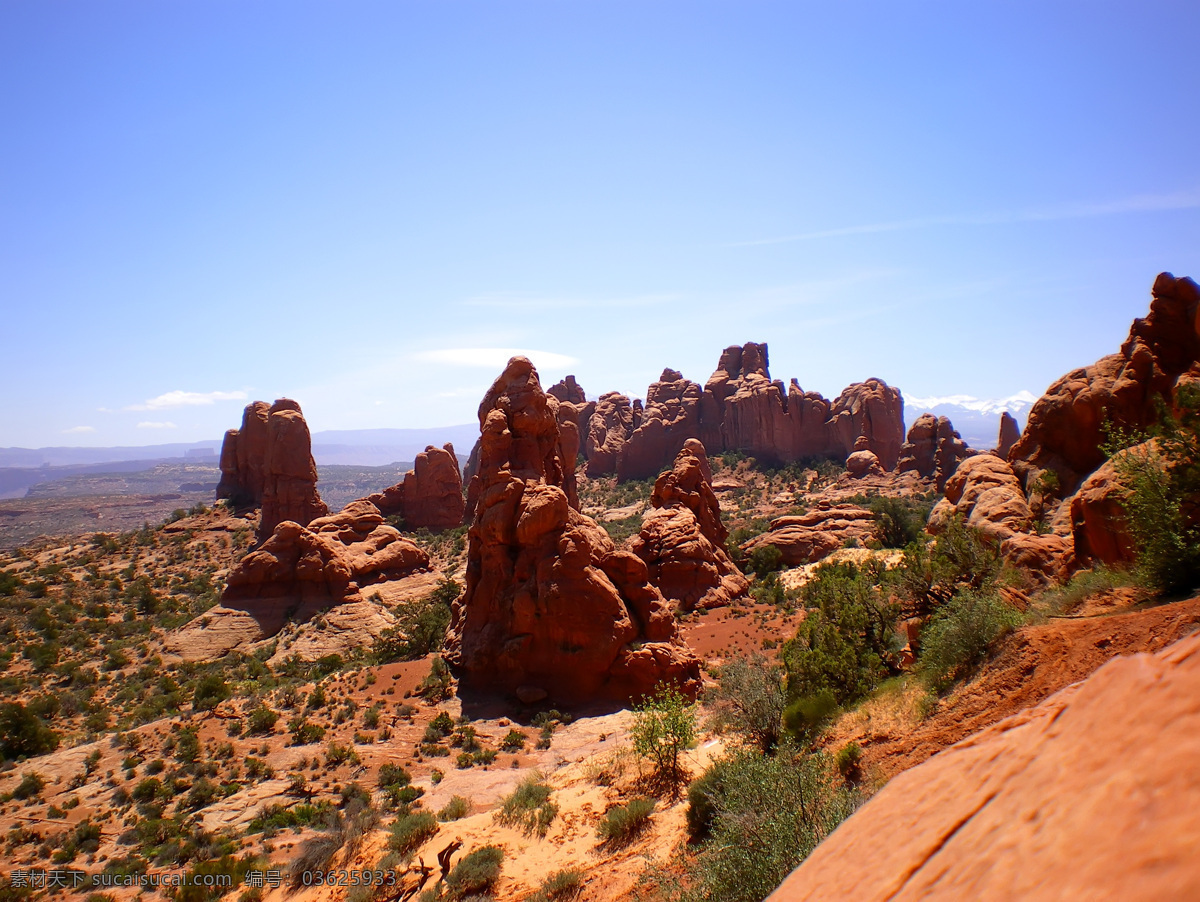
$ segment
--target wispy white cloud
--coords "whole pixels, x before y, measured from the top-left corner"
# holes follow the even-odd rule
[[[1136,195],[1107,202],[1062,204],[1016,211],[931,216],[885,222],[862,224],[761,239],[730,243],[732,247],[767,245],[855,235],[902,231],[946,225],[985,225],[1077,219],[1133,213],[1154,212],[1200,208],[1200,190],[1161,195]]]
[[[569,367],[579,362],[577,358],[548,351],[512,348],[449,348],[421,352],[415,355],[418,360],[469,367],[480,367],[499,370],[505,366],[511,357],[522,356],[529,358],[537,367],[549,370],[557,370]]]
[[[217,391],[202,393],[176,390],[149,399],[142,403],[128,406],[126,410],[137,411],[162,410],[190,406],[201,406],[210,405],[218,401],[245,400],[248,395],[243,391],[233,391],[229,392]]]
[[[81,425],[62,430],[62,434],[73,434],[92,433],[96,431],[95,427],[85,425]]]
[[[462,304],[469,306],[508,309],[516,311],[582,309],[643,308],[647,306],[665,304],[679,299],[682,295],[675,293],[648,294],[624,297],[590,298],[552,295],[540,296],[517,292],[488,292],[468,298]]]
[[[173,429],[177,428],[175,423],[167,421],[160,422],[144,421],[137,424],[137,428],[142,429]]]

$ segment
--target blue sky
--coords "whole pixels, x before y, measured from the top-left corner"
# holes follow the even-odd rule
[[[1200,24],[1197,3],[407,2],[7,2],[0,2],[0,303],[5,374],[0,392],[0,446],[141,444],[214,438],[237,422],[246,399],[288,395],[301,401],[313,430],[467,423],[509,349],[533,350],[547,384],[573,371],[590,394],[616,389],[640,396],[665,365],[703,383],[726,344],[768,340],[773,375],[834,396],[848,383],[877,375],[912,396],[1037,394],[1061,374],[1117,349],[1159,270],[1200,276],[1199,72],[1185,46]]]

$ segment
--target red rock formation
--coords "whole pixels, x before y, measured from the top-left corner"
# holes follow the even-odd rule
[[[1102,425],[1106,419],[1124,429],[1141,429],[1156,421],[1155,396],[1170,402],[1176,381],[1200,359],[1200,330],[1196,321],[1200,310],[1200,289],[1193,280],[1161,273],[1153,284],[1151,308],[1147,317],[1135,320],[1119,353],[1107,356],[1088,367],[1075,370],[1055,382],[1031,409],[1025,431],[1008,455],[1026,488],[1045,468],[1054,470],[1064,494],[1073,493],[1084,477],[1104,463]]]
[[[915,471],[922,477],[934,479],[939,492],[944,490],[946,482],[958,467],[959,463],[972,453],[953,426],[948,418],[926,413],[918,417],[909,431],[907,441],[901,449],[897,472]]]
[[[568,375],[564,379],[547,389],[546,393],[561,401],[565,401],[578,405],[587,404],[586,393],[578,384],[574,375]]]
[[[1003,459],[1007,459],[1011,449],[1020,438],[1021,433],[1016,420],[1008,411],[1002,411],[998,439],[995,454]]]
[[[563,489],[564,471],[555,402],[542,391],[535,368],[526,358],[513,358],[480,404],[481,441],[478,500],[469,536],[466,592],[455,605],[445,656],[462,673],[463,686],[514,693],[521,689],[528,698],[545,691],[553,701],[568,703],[602,700],[629,701],[649,692],[660,681],[674,682],[691,695],[699,690],[699,662],[679,638],[668,604],[647,581],[645,565],[635,555],[617,550],[604,530],[571,507]]]
[[[865,382],[849,385],[835,401],[830,411],[831,421],[827,428],[834,434],[837,448],[853,449],[859,435],[866,438],[866,449],[875,453],[884,469],[889,471],[895,468],[904,439],[903,422],[903,400],[899,390],[891,387],[881,380],[873,378]]]
[[[884,476],[884,471],[877,456],[869,450],[860,450],[854,452],[847,458],[846,467],[848,474],[853,478],[859,479],[871,476]]]
[[[677,455],[673,469],[659,476],[651,497],[652,511],[645,516],[640,534],[631,541],[630,549],[646,563],[650,581],[666,599],[685,611],[722,606],[748,593],[749,583],[729,558],[724,549],[727,531],[720,518],[719,504],[711,486],[711,471],[703,446],[698,440],[689,439]]]
[[[260,541],[270,535],[279,522],[290,520],[304,524],[329,512],[316,490],[318,474],[311,452],[311,440],[308,428],[298,404],[291,399],[280,399],[270,406],[263,402],[254,402],[245,408],[241,430],[228,430],[223,444],[221,456],[222,477],[217,492],[217,498],[228,498],[240,505],[262,505],[262,514],[257,534]]]
[[[937,503],[930,515],[928,529],[935,534],[941,531],[947,521],[954,517],[961,517],[967,525],[976,529],[998,544],[1014,534],[1031,531],[1033,516],[1020,483],[1008,462],[992,455],[977,455],[964,460],[946,484],[944,497]]]
[[[1109,565],[1119,565],[1133,562],[1136,558],[1136,550],[1127,522],[1123,505],[1125,490],[1120,484],[1113,460],[1109,460],[1088,476],[1070,501],[1070,508],[1075,551],[1081,562],[1094,561]],[[1153,443],[1147,442],[1122,451],[1117,456],[1152,453]]]
[[[358,599],[359,587],[384,579],[398,578],[429,566],[428,555],[387,523],[377,508],[366,499],[349,503],[340,513],[313,520],[307,528],[291,521],[281,522],[263,544],[245,556],[230,572],[222,603],[230,608],[247,599],[278,599],[282,607],[302,607],[310,610]]]
[[[401,514],[407,529],[427,528],[434,530],[445,530],[461,525],[464,515],[463,486],[457,459],[452,443],[447,443],[442,449],[430,446],[416,456],[413,470],[408,470],[402,482],[368,498],[384,515]]]
[[[648,478],[657,474],[663,469],[665,462],[673,459],[687,440],[696,438],[699,432],[699,409],[702,390],[699,385],[686,379],[676,370],[664,369],[659,380],[649,386],[640,423],[626,440],[617,458],[616,470],[619,481]]]
[[[864,544],[875,537],[875,515],[869,510],[850,504],[833,505],[826,501],[817,508],[800,515],[782,516],[770,522],[770,530],[742,544],[742,551],[749,554],[761,547],[772,544],[780,550],[782,564],[791,567],[816,562],[850,543]]]
[[[585,441],[585,455],[588,461],[586,472],[589,477],[605,476],[616,473],[618,457],[627,439],[635,430],[638,424],[628,397],[616,392],[610,392],[601,396],[588,422],[588,429]]]
[[[818,846],[769,898],[769,902],[852,899],[862,902],[922,900],[1103,900],[1200,898],[1200,806],[1195,805],[1200,769],[1200,637],[1192,635],[1158,653],[1115,658],[1086,679],[948,749],[896,777]]]

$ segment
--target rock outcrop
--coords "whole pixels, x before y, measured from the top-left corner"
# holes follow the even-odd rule
[[[401,514],[405,527],[409,529],[427,528],[434,530],[445,530],[461,525],[464,514],[463,483],[453,445],[447,442],[441,449],[430,446],[416,456],[413,470],[407,471],[402,482],[367,498],[385,515]]]
[[[928,526],[930,532],[938,534],[950,518],[957,517],[998,544],[1016,533],[1027,532],[1031,529],[1034,518],[1021,485],[1009,463],[993,455],[978,455],[965,459],[946,483],[944,496],[935,506],[930,515]]]
[[[666,368],[658,380],[649,386],[645,406],[615,392],[602,396],[590,418],[584,450],[590,476],[617,474],[620,480],[648,478],[671,466],[672,460],[688,439],[698,439],[710,452],[739,451],[776,465],[814,456],[845,460],[855,449],[873,452],[887,471],[895,466],[904,437],[901,393],[876,378],[850,386],[833,402],[815,392],[804,392],[793,379],[789,387],[769,376],[767,344],[749,343],[743,346],[732,346],[723,350],[716,370],[703,387]]]
[[[922,477],[934,479],[938,492],[944,491],[946,482],[955,471],[960,463],[972,453],[948,418],[926,413],[918,417],[910,429],[906,441],[901,450],[897,468],[898,472],[916,471]]]
[[[637,412],[637,416],[628,396],[614,391],[600,396],[588,423],[584,448],[587,461],[586,474],[591,477],[616,474],[618,459],[625,444],[640,422],[640,406]]]
[[[1200,808],[1195,803],[1200,765],[1200,637],[1190,636],[1158,653],[1115,658],[1087,678],[965,740],[896,777],[818,846],[769,898],[769,902],[840,899],[871,900],[1103,900],[1200,898]]]
[[[670,682],[693,696],[700,687],[699,661],[680,639],[670,606],[649,582],[645,563],[633,553],[617,550],[604,530],[572,507],[563,488],[565,467],[555,398],[544,394],[531,361],[514,357],[485,396],[479,410],[481,437],[476,508],[469,535],[465,594],[454,606],[445,655],[461,675],[462,686],[534,697],[544,695],[557,702],[629,701],[650,692],[660,682]]]
[[[1002,411],[995,454],[1003,459],[1007,459],[1011,449],[1020,438],[1021,434],[1017,421],[1006,409]]]
[[[229,499],[239,506],[261,506],[262,512],[258,532],[260,542],[271,535],[276,525],[286,520],[305,524],[329,512],[317,490],[318,473],[311,452],[311,437],[298,403],[289,399],[279,399],[272,406],[260,400],[245,407],[241,428],[227,431],[223,442],[220,461],[222,475],[217,491],[217,499]]]
[[[783,516],[772,520],[768,531],[748,541],[741,546],[743,551],[748,554],[766,545],[774,545],[781,553],[781,562],[790,568],[816,562],[848,544],[864,544],[875,537],[875,515],[869,510],[850,504],[833,504],[824,500],[818,507],[803,514]]]
[[[721,521],[719,504],[711,486],[711,471],[703,445],[697,439],[688,439],[676,457],[672,470],[662,474],[656,482],[651,498],[652,509],[644,518],[639,535],[633,539],[630,549],[645,562],[650,581],[668,601],[685,611],[723,606],[748,593],[749,582],[728,556],[724,547],[728,532]]]
[[[1073,493],[1085,477],[1105,462],[1101,447],[1105,421],[1123,429],[1143,429],[1157,420],[1156,396],[1170,404],[1177,381],[1200,359],[1200,289],[1194,281],[1162,272],[1154,283],[1148,316],[1135,320],[1119,353],[1102,358],[1093,365],[1073,371],[1052,384],[1031,409],[1025,431],[1008,454],[1015,471],[1027,489],[1044,469],[1054,470],[1064,496]]]

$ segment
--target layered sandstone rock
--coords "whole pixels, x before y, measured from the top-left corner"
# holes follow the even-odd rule
[[[1122,429],[1142,429],[1157,420],[1156,396],[1170,403],[1176,383],[1200,358],[1200,329],[1196,320],[1200,311],[1200,289],[1193,280],[1161,273],[1153,285],[1151,307],[1147,317],[1135,320],[1119,353],[1105,357],[1088,367],[1075,370],[1055,382],[1031,409],[1025,431],[1009,453],[1014,469],[1027,488],[1043,470],[1053,469],[1064,494],[1072,494],[1084,478],[1103,463],[1103,424],[1107,421]]]
[[[972,453],[948,418],[926,413],[918,417],[909,431],[906,441],[901,450],[897,468],[898,472],[916,471],[922,477],[934,479],[938,492],[944,491],[946,482],[955,471],[960,463]]]
[[[864,544],[875,537],[875,515],[869,510],[850,504],[835,504],[825,501],[817,508],[800,515],[783,516],[771,521],[769,530],[743,544],[741,549],[748,554],[761,547],[772,545],[780,550],[782,563],[790,567],[816,562],[848,544]]]
[[[452,442],[440,449],[430,445],[416,457],[413,470],[407,471],[402,482],[367,498],[385,515],[401,514],[405,527],[409,529],[427,528],[434,530],[445,530],[461,525],[464,514],[463,483]]]
[[[349,503],[340,513],[315,519],[306,527],[290,520],[278,524],[271,535],[247,555],[230,571],[220,604],[179,630],[167,645],[188,659],[215,658],[236,647],[276,635],[288,621],[299,623],[326,609],[341,607],[349,609],[335,618],[342,633],[357,624],[377,624],[388,616],[361,595],[360,589],[380,581],[401,578],[429,567],[429,555],[385,522],[378,508],[365,499]],[[358,644],[368,643],[375,634],[359,632]]]
[[[948,520],[956,516],[998,544],[1014,534],[1031,531],[1033,516],[1020,483],[1008,462],[993,455],[977,455],[964,460],[946,483],[944,496],[936,505],[930,515],[928,526],[929,531],[936,534],[942,530]]]
[[[874,900],[1103,900],[1200,898],[1200,807],[1195,804],[1200,772],[1200,639],[1193,635],[1158,653],[1115,658],[1086,679],[946,750],[898,776],[829,836],[769,898],[773,902],[837,899]]]
[[[586,474],[592,477],[616,474],[618,458],[626,442],[640,422],[640,414],[636,419],[634,409],[628,396],[615,392],[609,392],[600,397],[588,422],[585,443],[585,454],[587,462]]]
[[[1020,438],[1021,433],[1016,420],[1008,411],[1002,411],[995,454],[1003,459],[1007,459],[1011,449]]]
[[[729,534],[721,521],[719,504],[711,486],[711,471],[702,443],[690,438],[676,457],[673,469],[660,475],[650,498],[653,509],[645,516],[639,535],[630,544],[630,550],[645,562],[651,582],[667,600],[685,611],[722,606],[748,593],[749,583],[725,552],[724,543]]]
[[[222,448],[220,463],[222,474],[216,497],[233,500],[238,505],[261,505],[262,511],[258,532],[260,542],[271,535],[276,525],[287,519],[304,524],[329,512],[317,491],[318,474],[311,452],[311,437],[299,405],[291,399],[279,399],[272,406],[260,401],[245,407],[241,429],[227,431]]]
[[[699,432],[699,406],[703,390],[698,384],[686,379],[677,371],[668,368],[663,370],[659,380],[649,385],[639,424],[627,438],[617,458],[616,472],[619,480],[645,479],[660,473],[666,461],[671,461],[687,440],[696,438]]]
[[[465,594],[455,605],[446,647],[446,658],[460,671],[464,686],[533,696],[545,693],[551,700],[569,703],[604,700],[625,702],[651,692],[658,682],[671,682],[693,696],[699,690],[699,661],[681,641],[668,603],[649,582],[645,564],[633,554],[617,550],[603,528],[571,507],[564,487],[564,466],[556,400],[543,392],[531,361],[514,357],[480,404],[481,444],[476,508],[469,536]]]
[[[648,478],[668,467],[687,439],[698,439],[709,451],[741,451],[767,463],[784,463],[815,456],[843,460],[855,450],[868,450],[876,455],[885,471],[894,468],[903,440],[903,413],[900,393],[876,378],[850,386],[833,402],[814,392],[804,392],[793,379],[788,387],[769,376],[767,344],[749,343],[724,349],[716,369],[703,388],[669,368],[649,387],[644,407],[615,392],[602,396],[588,423],[588,434],[584,449],[590,477],[616,473],[621,480]]]

